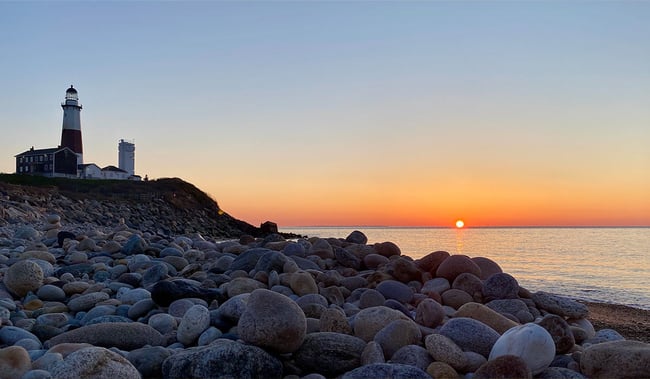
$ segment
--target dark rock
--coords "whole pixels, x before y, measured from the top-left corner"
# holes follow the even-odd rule
[[[489,361],[484,364],[475,372],[474,377],[476,379],[517,378],[525,379],[524,378],[532,379],[532,374],[531,370],[523,359],[514,355],[504,355]]]
[[[380,363],[359,367],[346,373],[340,379],[367,379],[371,378],[394,379],[431,379],[431,377],[424,371],[414,366],[400,364]]]
[[[93,265],[85,263],[80,263],[78,264],[74,264],[62,267],[56,270],[55,276],[59,277],[66,273],[70,273],[76,277],[80,277],[85,274],[90,273],[94,271]]]
[[[254,269],[258,272],[262,271],[268,273],[275,271],[282,274],[284,265],[287,263],[288,259],[285,255],[279,252],[275,251],[269,251],[262,255],[259,259],[255,265]],[[236,260],[232,262],[234,264]]]
[[[361,259],[360,259],[352,253],[342,248],[338,247],[334,247],[334,254],[337,261],[340,265],[358,270],[361,266]]]
[[[221,302],[225,300],[225,296],[220,289],[210,289],[198,287],[183,280],[175,280],[173,281],[162,281],[155,284],[151,291],[151,298],[159,305],[165,307],[169,306],[175,300],[186,298],[199,298],[204,300],[208,303],[214,300]]]
[[[162,365],[162,376],[167,379],[200,379],[223,378],[281,378],[283,374],[282,362],[259,347],[244,344],[227,339],[221,338],[206,346],[192,348],[180,351],[167,358]]]
[[[535,379],[587,379],[587,377],[576,371],[571,369],[559,367],[549,367],[540,373],[535,375]]]
[[[377,286],[376,290],[380,292],[385,298],[389,299],[393,299],[403,303],[407,303],[411,301],[413,297],[413,291],[410,287],[403,283],[398,281],[392,280],[387,280],[382,282]]]
[[[136,234],[133,234],[122,247],[122,253],[127,255],[144,254],[147,248],[148,244],[143,238]]]
[[[431,253],[416,261],[416,263],[422,270],[427,271],[433,274],[435,274],[438,268],[443,261],[447,259],[451,255],[445,251],[437,251]]]
[[[486,280],[491,276],[498,273],[502,273],[502,269],[497,263],[492,260],[488,258],[482,257],[473,257],[472,260],[481,270],[481,275],[478,277],[482,280]]]
[[[392,242],[388,241],[386,242],[378,243],[374,244],[374,247],[377,254],[387,257],[390,257],[394,255],[401,255],[401,251],[399,247],[395,244]]]
[[[71,232],[67,231],[62,231],[58,233],[57,234],[57,239],[58,247],[63,247],[63,242],[64,244],[65,239],[70,239],[75,240],[76,238],[75,234]]]
[[[268,249],[262,248],[253,248],[246,251],[237,256],[230,266],[230,271],[242,270],[246,272],[250,272],[253,268],[254,269],[259,259],[268,252],[272,252],[273,251]]]
[[[515,299],[518,297],[519,285],[516,279],[507,273],[496,273],[484,281],[482,291],[484,300],[487,302],[498,299]]]
[[[162,377],[162,367],[163,361],[169,357],[171,353],[168,349],[158,346],[153,347],[145,347],[131,351],[126,355],[126,359],[130,361],[133,366],[137,369],[144,379],[154,378],[158,378]]]
[[[429,353],[426,349],[420,346],[416,345],[407,345],[402,347],[394,353],[390,359],[390,363],[403,364],[417,367],[426,372],[427,367],[433,362],[433,359]]]
[[[562,317],[548,313],[543,319],[538,322],[538,324],[549,332],[555,344],[556,350],[556,354],[564,354],[570,351],[575,344],[575,340],[569,325]]]
[[[452,289],[456,289],[464,291],[470,295],[477,302],[482,302],[483,297],[482,295],[483,287],[483,283],[480,278],[472,274],[468,273],[463,273],[456,277],[451,286]]]
[[[368,240],[364,233],[361,232],[357,230],[355,230],[348,235],[345,240],[348,242],[358,244],[366,244]]]
[[[303,343],[297,351],[293,355],[298,366],[309,372],[317,372],[327,376],[337,376],[360,365],[360,358],[366,344],[362,339],[350,335],[326,332],[308,334],[305,338]]]
[[[480,269],[468,256],[462,255],[452,255],[443,261],[439,266],[436,272],[436,276],[446,278],[451,284],[457,276],[463,273],[469,273],[474,275],[480,277],[481,273]]]
[[[544,309],[554,314],[565,317],[574,318],[586,318],[589,312],[587,306],[571,299],[564,297],[540,291],[533,294],[532,298],[538,308]]]
[[[267,236],[265,235],[273,234],[277,234],[278,232],[278,225],[275,223],[270,221],[266,221],[260,225],[260,235]]]

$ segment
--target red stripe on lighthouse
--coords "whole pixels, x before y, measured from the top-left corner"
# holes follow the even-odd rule
[[[68,147],[73,151],[78,154],[82,154],[83,152],[81,130],[65,129],[65,127],[62,131],[61,143],[61,147]]]

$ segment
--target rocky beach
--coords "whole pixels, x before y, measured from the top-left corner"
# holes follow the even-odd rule
[[[103,200],[71,200],[67,207],[56,202],[46,190],[40,198],[15,187],[0,200],[0,378],[295,378],[650,378],[650,312],[608,304],[584,303],[542,291],[530,293],[492,259],[435,251],[416,261],[404,255],[393,242],[369,243],[364,233],[351,230],[347,238],[288,238],[274,232],[258,237],[232,225],[227,229],[169,220],[175,211],[160,202],[140,207]],[[15,191],[24,191],[19,200]],[[209,220],[210,212],[200,216]]]

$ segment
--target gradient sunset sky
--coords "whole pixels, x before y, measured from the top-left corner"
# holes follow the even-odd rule
[[[0,2],[0,103],[0,172],[15,172],[15,155],[28,149],[54,147],[60,142],[62,110],[59,105],[71,83],[79,92],[85,162],[117,166],[117,143],[122,138],[136,141],[136,173],[150,178],[181,177],[210,194],[231,215],[255,224],[272,219],[282,227],[316,225],[452,226],[461,217],[468,226],[587,225],[650,225],[650,2],[366,2],[272,2]]]

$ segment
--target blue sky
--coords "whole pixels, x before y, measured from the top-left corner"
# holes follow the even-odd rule
[[[335,223],[444,225],[454,217],[476,219],[475,224],[612,223],[649,223],[650,178],[650,2],[27,2],[4,2],[0,4],[0,69],[3,73],[2,111],[1,172],[14,172],[14,155],[31,147],[50,147],[59,143],[62,114],[60,106],[66,88],[73,83],[81,96],[85,160],[103,166],[117,162],[117,141],[121,138],[136,140],[136,172],[154,177],[178,176],[190,181],[214,196],[227,212],[253,222],[274,219],[285,225]]]

